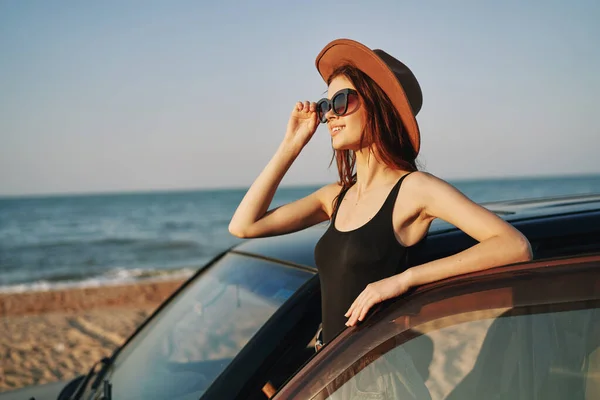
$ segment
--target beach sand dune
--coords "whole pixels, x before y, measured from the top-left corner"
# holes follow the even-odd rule
[[[172,293],[181,285],[182,280],[173,281],[142,283],[127,285],[7,294],[0,294],[0,392],[11,390],[27,386],[69,379],[86,372],[97,360],[109,355],[130,336],[141,323]]]

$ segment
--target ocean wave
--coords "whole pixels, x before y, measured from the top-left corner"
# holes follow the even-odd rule
[[[158,247],[165,249],[174,248],[174,249],[187,248],[196,248],[202,244],[191,240],[159,240],[155,238],[127,238],[109,237],[90,240],[62,240],[42,242],[11,246],[5,248],[15,251],[29,251],[33,250],[37,251],[52,250],[64,248],[87,246],[94,246],[125,247],[129,246]]]
[[[197,270],[196,268],[187,267],[181,268],[164,270],[140,269],[127,269],[121,268],[108,271],[101,275],[78,280],[74,279],[59,280],[51,279],[11,285],[0,286],[0,293],[19,293],[37,291],[46,291],[79,288],[111,286],[130,283],[143,282],[162,281],[178,279],[186,279],[193,275]]]

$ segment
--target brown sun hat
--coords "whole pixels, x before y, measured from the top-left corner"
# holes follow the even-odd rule
[[[420,149],[420,133],[418,124],[415,118],[421,108],[423,99],[420,85],[412,72],[406,65],[379,48],[372,50],[359,42],[349,39],[336,39],[325,46],[318,55],[315,62],[317,69],[326,83],[333,70],[340,65],[349,62],[365,73],[376,82],[387,95],[398,111],[416,153],[418,154]]]

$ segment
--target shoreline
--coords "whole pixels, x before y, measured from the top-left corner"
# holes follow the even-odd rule
[[[91,277],[87,279],[75,280],[63,280],[50,282],[46,280],[42,280],[4,285],[0,286],[0,295],[7,294],[14,294],[34,292],[40,292],[59,291],[75,289],[111,287],[125,285],[151,283],[158,283],[166,281],[184,280],[188,279],[202,269],[203,263],[200,267],[157,270],[143,270],[139,269],[127,270],[122,270],[126,277],[111,278],[104,275]]]
[[[122,283],[107,285],[46,290],[15,292],[0,292],[0,317],[19,316],[52,312],[77,312],[96,308],[119,307],[125,306],[132,307],[147,307],[153,304],[158,305],[187,280],[179,277],[179,279],[144,280],[130,283]]]
[[[118,285],[0,294],[0,389],[0,393],[29,386],[71,379],[87,371],[97,360],[109,355],[118,347],[155,311],[158,306],[184,283],[186,279],[148,281],[141,281]]]

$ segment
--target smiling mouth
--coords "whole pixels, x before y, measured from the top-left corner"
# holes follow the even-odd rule
[[[331,134],[334,135],[338,133],[346,127],[344,126],[337,126],[332,129],[331,130]]]

